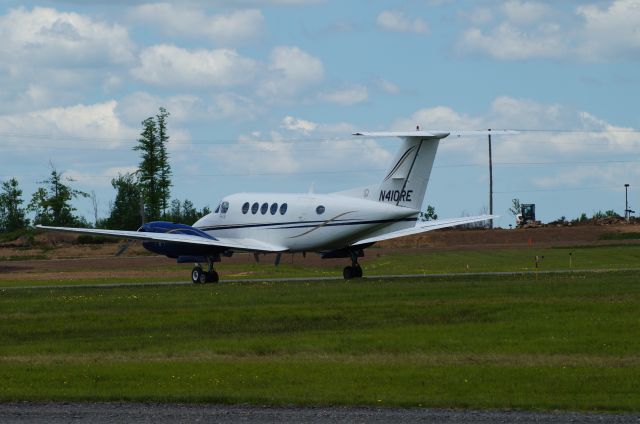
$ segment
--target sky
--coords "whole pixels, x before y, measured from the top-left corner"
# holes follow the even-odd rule
[[[171,115],[168,120],[170,162],[173,172],[172,198],[215,207],[222,196],[241,191],[332,192],[380,182],[399,143],[395,140],[365,139],[350,136],[354,131],[431,129],[444,130],[487,129],[519,129],[519,134],[493,136],[494,213],[501,215],[495,224],[506,228],[515,221],[508,210],[513,199],[536,204],[537,218],[548,221],[608,210],[625,213],[625,183],[629,185],[629,204],[640,212],[640,0],[541,1],[355,0],[200,0],[165,2],[87,0],[27,1],[2,0],[0,10],[0,181],[18,178],[26,203],[53,166],[74,180],[72,187],[96,194],[101,218],[107,216],[116,192],[109,183],[114,176],[137,169],[140,154],[132,149],[141,131],[141,121],[165,107]],[[423,206],[432,205],[441,219],[485,213],[489,206],[488,146],[486,136],[442,140]],[[93,222],[93,209],[88,198],[74,201],[79,214]]]

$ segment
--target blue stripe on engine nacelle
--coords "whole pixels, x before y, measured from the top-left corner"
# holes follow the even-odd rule
[[[217,239],[202,231],[189,225],[164,221],[154,221],[142,225],[139,231],[146,232],[179,234],[192,235],[201,237],[212,240],[217,240]]]

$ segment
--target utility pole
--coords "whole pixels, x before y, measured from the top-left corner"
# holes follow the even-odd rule
[[[629,184],[627,183],[623,185],[625,186],[625,220],[629,221],[630,217],[630,213],[633,212],[629,210],[628,199],[628,190]]]
[[[489,214],[493,215],[493,185],[492,164],[492,152],[491,133],[491,129],[488,129],[488,142],[489,164]],[[490,229],[493,229],[493,220],[490,220],[489,223]]]

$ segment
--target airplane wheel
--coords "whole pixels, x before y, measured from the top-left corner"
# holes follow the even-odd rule
[[[343,270],[343,276],[346,281],[355,277],[354,272],[354,268],[350,266],[346,266]]]
[[[363,275],[363,271],[360,265],[355,265],[357,266],[353,267],[354,274],[354,278],[361,278]]]
[[[214,270],[205,273],[206,275],[206,282],[209,283],[218,283],[219,281],[219,277],[218,273]]]
[[[192,273],[191,278],[192,276],[192,282],[195,284],[201,284],[206,282],[206,275],[200,266],[197,266],[192,269]]]

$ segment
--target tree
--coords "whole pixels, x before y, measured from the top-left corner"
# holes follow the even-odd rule
[[[74,180],[70,178],[64,178],[63,173],[57,171],[51,163],[52,170],[50,178],[40,182],[45,187],[40,187],[33,195],[27,209],[31,211],[35,212],[34,224],[62,226],[84,226],[88,225],[85,219],[77,216],[73,212],[77,210],[72,206],[70,202],[77,197],[89,197],[89,193],[74,189],[62,181],[73,182]]]
[[[164,215],[168,206],[168,202],[170,197],[171,178],[172,172],[168,160],[169,158],[166,146],[169,140],[166,127],[166,120],[169,115],[165,108],[160,107],[160,113],[156,117],[156,127],[158,135],[158,165],[159,169],[158,184],[160,195],[160,206]]]
[[[177,199],[173,199],[169,211],[165,216],[167,220],[178,223],[184,223],[190,225],[196,222],[197,220],[211,212],[209,208],[205,207],[199,211],[196,209],[191,201],[187,199],[182,202]]]
[[[159,169],[158,162],[158,144],[157,135],[153,118],[149,117],[142,122],[143,130],[138,141],[138,145],[134,146],[133,149],[141,152],[141,161],[138,168],[137,174],[140,187],[144,201],[145,213],[149,220],[157,220],[160,216],[160,197],[158,179]]]
[[[140,188],[135,178],[134,174],[127,173],[123,175],[119,174],[117,178],[112,179],[111,184],[117,192],[115,200],[111,206],[109,217],[102,222],[102,225],[107,228],[117,229],[134,230],[138,229],[141,225],[140,206],[141,195]]]
[[[514,198],[513,200],[512,198],[512,206],[513,207],[509,208],[509,212],[515,217],[519,214],[521,213],[521,204],[518,198]]]
[[[438,217],[433,206],[429,205],[428,204],[426,211],[420,213],[420,218],[422,221],[437,220]]]
[[[9,232],[25,228],[29,225],[29,220],[25,217],[26,211],[20,205],[24,202],[22,198],[22,191],[19,187],[17,179],[12,178],[8,181],[2,182],[2,191],[0,194],[0,231],[4,231]]]
[[[166,148],[169,138],[166,128],[166,120],[169,115],[165,108],[161,108],[156,118],[150,117],[142,121],[143,129],[137,144],[133,149],[141,152],[141,161],[138,168],[138,181],[144,202],[146,215],[149,220],[158,220],[166,211],[170,197],[171,177],[171,169],[168,161],[169,157]]]

